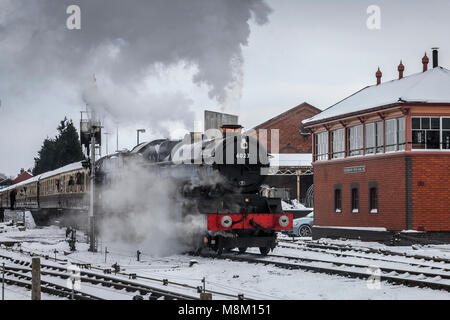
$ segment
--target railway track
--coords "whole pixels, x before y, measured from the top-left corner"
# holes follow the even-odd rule
[[[317,243],[310,242],[306,243],[299,243],[292,241],[282,239],[278,239],[278,242],[288,243],[306,247],[311,248],[323,249],[337,251],[351,251],[365,253],[370,253],[382,255],[387,256],[396,256],[414,259],[417,260],[421,260],[438,263],[443,263],[450,264],[450,259],[435,257],[426,256],[420,255],[413,255],[405,253],[402,253],[384,249],[377,249],[365,247],[361,247],[359,248],[346,245],[335,244]]]
[[[150,300],[156,300],[160,299],[169,300],[197,300],[199,298],[158,288],[111,276],[85,271],[80,271],[78,279],[85,284],[98,285],[120,291],[124,290],[127,292],[136,292],[143,296],[148,294]],[[27,261],[22,260],[2,255],[0,255],[0,259],[7,260],[11,264],[5,265],[6,274],[26,279],[30,282],[28,287],[31,288],[31,276],[27,275],[31,273],[31,263]],[[66,280],[72,276],[68,271],[67,267],[52,265],[41,264],[41,275]],[[72,295],[72,290],[60,285],[55,284],[48,281],[40,281],[43,287],[47,284],[50,286],[58,286],[58,290]],[[96,300],[101,298],[83,292],[77,291],[77,297],[81,299],[85,296],[90,300]],[[10,284],[15,284],[12,278]],[[23,284],[17,283],[17,285],[23,286]],[[59,297],[64,295],[57,294]]]
[[[403,264],[420,267],[435,269],[447,272],[450,272],[450,268],[446,268],[444,263],[443,267],[441,262],[436,262],[442,265],[429,264],[431,265],[415,262],[415,258],[410,261],[396,260],[372,256],[367,255],[367,253],[361,250],[360,251],[354,250],[360,252],[365,255],[358,254],[354,254],[348,253],[352,249],[346,250],[339,250],[339,248],[329,249],[328,246],[319,247],[319,246],[310,247],[309,244],[297,243],[293,242],[281,241],[291,245],[278,244],[278,247],[283,248],[312,252],[323,254],[331,255],[339,257],[350,258],[355,258],[383,262],[399,264]],[[368,252],[371,254],[380,255],[380,253],[374,252]],[[409,257],[402,255],[395,255],[404,258],[409,258]],[[436,261],[427,260],[430,262],[434,262]]]
[[[45,280],[41,280],[41,291],[48,294],[53,295],[60,297],[69,299],[82,300],[104,300],[97,296],[76,290],[72,291],[72,290],[64,286]],[[4,280],[6,284],[22,287],[31,290],[32,284],[31,286],[32,277],[26,274],[25,270],[19,270],[19,268],[11,268],[5,266],[5,276]]]
[[[262,258],[261,255],[248,253],[241,254],[234,252],[220,255],[209,253],[201,253],[203,254],[192,253],[192,255],[198,255],[203,257],[258,264],[271,265],[285,269],[296,270],[301,270],[362,279],[373,279],[374,276],[379,277],[380,281],[385,281],[390,283],[416,287],[415,286],[428,288],[450,292],[450,274],[436,273],[422,271],[388,268],[381,267],[381,268],[366,265],[344,262],[315,259],[309,259],[298,257],[271,255]],[[290,263],[285,260],[293,260],[302,263]]]
[[[83,269],[97,270],[103,273],[103,274],[82,270],[80,273],[82,283],[90,283],[94,285],[98,284],[107,287],[112,287],[119,290],[136,291],[143,295],[150,294],[149,299],[154,300],[159,299],[172,300],[176,299],[185,300],[198,300],[198,298],[193,296],[175,293],[157,288],[125,280],[116,276],[122,276],[130,279],[139,280],[137,279],[153,281],[168,286],[170,285],[198,291],[198,286],[194,286],[182,283],[170,281],[166,279],[158,279],[144,276],[140,276],[134,273],[116,272],[112,270],[93,266],[89,264],[79,263],[72,264]],[[41,274],[49,275],[66,279],[71,276],[67,272],[67,266],[60,266],[41,264]],[[67,259],[52,258],[47,255],[39,255],[21,250],[15,250],[9,247],[7,250],[31,256],[39,256],[46,260],[49,260],[67,265],[69,263]],[[228,299],[234,299],[253,300],[253,299],[209,289],[205,289],[205,292]],[[17,265],[28,267],[32,266],[30,262],[2,255],[0,255],[0,259],[12,261]],[[30,268],[21,268],[21,271],[30,271]],[[58,272],[51,272],[46,270],[60,271]],[[107,276],[114,273],[115,276]]]

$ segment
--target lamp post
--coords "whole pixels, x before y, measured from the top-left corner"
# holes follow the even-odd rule
[[[144,129],[138,129],[137,132],[137,145],[139,145],[139,135],[140,133],[144,133],[147,131]]]

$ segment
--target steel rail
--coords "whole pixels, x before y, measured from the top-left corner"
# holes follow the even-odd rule
[[[234,261],[268,265],[272,265],[286,269],[297,269],[334,275],[338,275],[346,277],[368,279],[374,276],[371,273],[346,270],[306,264],[293,264],[280,261],[266,260],[268,259],[246,257],[245,254],[241,255],[235,254],[224,254],[220,255],[208,253],[196,254],[192,254],[208,258],[213,258],[226,260],[228,259]],[[439,290],[444,290],[450,292],[450,284],[440,283],[422,280],[404,278],[397,276],[382,274],[378,275],[380,280],[397,284],[400,284],[408,286],[413,286],[426,287]],[[403,270],[404,274],[411,273]],[[439,277],[442,275],[436,274],[435,277]],[[340,264],[338,262],[334,263],[332,264]],[[320,262],[313,259],[313,261]],[[254,254],[256,255],[260,257],[260,255]]]
[[[278,245],[278,247],[291,249],[296,250],[307,251],[321,253],[338,256],[347,257],[357,258],[369,260],[379,261],[393,263],[403,264],[407,264],[412,266],[425,267],[432,269],[436,269],[441,270],[446,272],[450,272],[449,268],[439,266],[422,264],[414,262],[401,261],[389,259],[380,258],[368,256],[364,256],[339,252],[337,250],[333,251],[325,251],[328,249],[315,249],[302,247],[303,244],[294,243],[292,243],[298,247],[292,247],[284,245]],[[401,256],[404,257],[406,256]]]

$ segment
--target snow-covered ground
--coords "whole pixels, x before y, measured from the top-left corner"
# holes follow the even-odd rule
[[[282,209],[286,211],[293,210],[314,210],[311,208],[307,208],[296,199],[290,200],[291,203],[285,202],[287,201],[282,201]]]
[[[139,276],[149,278],[133,280],[140,283],[197,297],[198,293],[195,289],[182,286],[187,285],[194,287],[202,286],[202,279],[206,278],[206,289],[234,295],[242,294],[246,297],[263,300],[268,299],[294,300],[307,299],[450,299],[450,293],[445,291],[402,286],[381,282],[380,288],[374,288],[366,280],[362,280],[298,270],[285,270],[272,265],[251,264],[244,262],[194,257],[180,253],[164,257],[151,256],[146,254],[145,248],[121,248],[107,243],[100,243],[98,254],[88,252],[88,246],[82,234],[78,234],[77,252],[70,253],[68,244],[65,240],[65,229],[51,227],[21,231],[15,227],[0,223],[0,242],[18,242],[23,250],[46,255],[52,258],[66,259],[73,263],[88,263],[101,268],[110,268],[114,263],[118,263],[123,273],[134,273]],[[376,243],[368,243],[351,240],[334,240],[324,239],[320,242],[342,244],[357,247],[381,248],[401,252],[446,258],[450,257],[450,245],[413,247],[389,247]],[[372,265],[376,263],[365,260],[363,254],[359,253],[363,257],[336,257],[327,253],[302,251],[294,248],[277,247],[272,254],[329,260],[335,260]],[[134,293],[114,292],[114,290],[81,283],[81,290],[110,299],[131,299]],[[29,299],[30,293],[26,289],[6,285],[5,299]],[[399,267],[415,269],[404,262],[411,261],[404,257],[388,257],[395,262],[376,262],[381,267]],[[9,250],[1,245],[0,255],[9,256],[24,260],[31,260],[30,256]],[[136,252],[138,249],[143,252],[139,263],[136,258]],[[219,294],[213,294],[213,299],[230,299]],[[58,264],[57,262],[41,259],[43,264]],[[42,299],[57,299],[57,297],[43,294]],[[167,287],[161,283],[165,278],[170,282]],[[299,244],[305,243],[311,239],[298,240]],[[105,246],[108,251],[105,264]],[[292,239],[280,235],[280,239]],[[433,261],[422,263],[433,265]],[[127,280],[129,277],[116,275]],[[252,248],[249,252],[257,252]],[[13,248],[19,248],[17,243]]]

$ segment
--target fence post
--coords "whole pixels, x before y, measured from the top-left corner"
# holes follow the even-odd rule
[[[203,285],[202,292],[200,294],[200,300],[212,300],[212,294],[210,293],[206,293],[206,281],[205,276],[202,280]]]
[[[40,258],[32,258],[32,294],[31,299],[34,300],[41,300],[41,289],[40,268]]]

